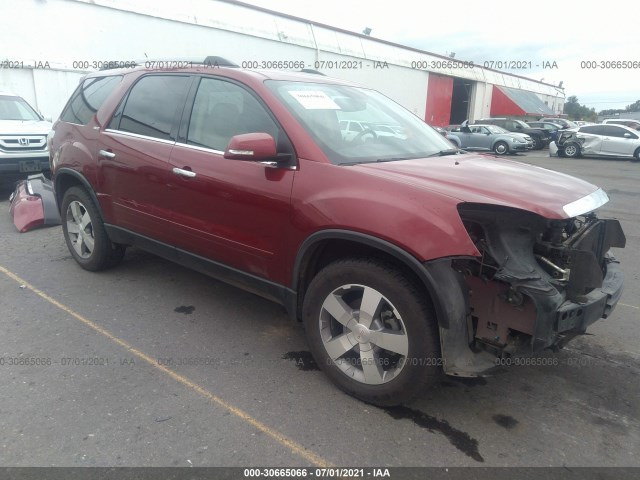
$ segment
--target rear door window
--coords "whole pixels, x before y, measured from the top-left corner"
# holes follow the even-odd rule
[[[580,133],[592,134],[597,135],[606,135],[605,130],[605,125],[596,125],[592,126],[588,126],[582,127],[579,130]]]
[[[152,75],[143,77],[135,84],[127,97],[123,109],[119,109],[109,125],[110,128],[126,132],[167,140],[175,139],[175,129],[177,116],[182,113],[190,80],[190,76],[170,75]]]

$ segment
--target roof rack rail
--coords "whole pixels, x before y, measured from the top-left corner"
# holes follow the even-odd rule
[[[310,69],[304,68],[300,70],[300,72],[305,73],[314,74],[319,75],[326,76],[325,74],[317,70],[314,69]]]
[[[109,70],[123,67],[123,63],[125,67],[138,66],[156,66],[160,67],[165,66],[169,67],[174,66],[178,67],[183,66],[185,67],[191,64],[196,65],[203,65],[209,67],[221,67],[240,68],[238,65],[223,57],[219,56],[208,56],[203,59],[202,57],[163,58],[138,60],[131,62],[123,62],[113,61],[104,63],[100,70]]]

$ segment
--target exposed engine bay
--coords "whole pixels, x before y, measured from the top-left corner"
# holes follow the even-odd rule
[[[483,350],[499,357],[516,354],[536,352],[548,348],[558,348],[571,338],[585,331],[587,326],[602,317],[607,318],[621,294],[622,276],[615,259],[609,252],[611,247],[624,248],[626,239],[618,220],[600,219],[593,213],[562,220],[549,220],[531,212],[485,205],[462,204],[459,209],[464,225],[482,257],[471,259],[467,258],[454,260],[451,265],[462,277],[468,300],[468,342],[473,350]]]

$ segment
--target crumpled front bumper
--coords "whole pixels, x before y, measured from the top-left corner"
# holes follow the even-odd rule
[[[21,234],[32,229],[48,225],[56,225],[60,224],[60,218],[55,199],[53,183],[42,174],[29,176],[26,180],[18,182],[14,191],[10,197],[10,211],[14,224]]]
[[[556,311],[553,321],[553,330],[560,335],[555,342],[547,346],[562,346],[569,338],[585,332],[588,326],[602,318],[606,318],[612,313],[622,294],[624,285],[624,277],[618,261],[612,255],[608,255],[606,260],[607,264],[607,271],[602,286],[593,290],[587,294],[584,303],[578,303],[566,300]]]

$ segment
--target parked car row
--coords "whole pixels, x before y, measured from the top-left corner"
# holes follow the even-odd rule
[[[533,139],[527,135],[516,133],[512,133],[500,127],[493,125],[474,124],[452,127],[448,130],[447,138],[459,148],[467,150],[488,151],[492,151],[499,155],[525,151],[533,149]]]
[[[640,132],[626,126],[610,123],[588,125],[562,131],[557,141],[558,155],[562,157],[574,158],[585,156],[623,157],[640,161]]]

